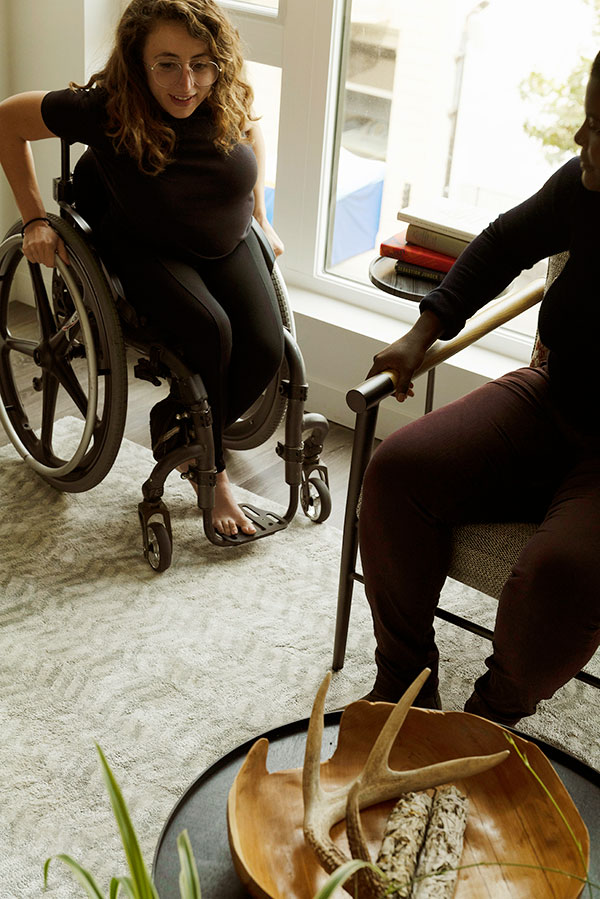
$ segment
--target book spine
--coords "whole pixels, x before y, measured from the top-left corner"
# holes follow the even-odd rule
[[[411,223],[408,226],[406,234],[406,241],[411,244],[415,244],[450,256],[457,257],[468,245],[469,241],[443,234]]]
[[[439,272],[448,272],[452,267],[456,258],[423,247],[410,244],[407,244],[398,250],[396,258],[404,262],[419,266]]]
[[[444,277],[444,273],[436,271],[416,265],[398,260],[395,265],[395,272],[401,275],[410,275],[414,277],[421,278],[436,283],[440,283]]]

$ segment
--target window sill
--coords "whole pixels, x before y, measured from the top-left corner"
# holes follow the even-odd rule
[[[348,389],[364,380],[374,354],[407,331],[411,325],[380,313],[355,306],[342,300],[322,295],[288,283],[288,290],[296,324],[298,339],[306,363],[311,399],[319,410],[336,422],[352,428],[355,419],[345,403],[345,395]],[[520,359],[474,345],[465,349],[443,365],[437,372],[434,407],[444,405],[486,382],[527,363]],[[421,378],[415,385],[415,399],[402,405],[387,399],[382,405],[377,435],[382,437],[424,413],[425,379]]]

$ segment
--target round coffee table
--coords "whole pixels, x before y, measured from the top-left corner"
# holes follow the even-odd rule
[[[179,861],[176,844],[177,837],[182,830],[188,830],[199,872],[203,899],[247,899],[248,895],[238,879],[230,856],[227,829],[226,811],[228,794],[236,774],[257,737],[234,749],[210,767],[191,784],[172,811],[159,838],[153,861],[153,877],[161,899],[179,899]],[[518,734],[540,746],[550,760],[572,797],[589,831],[591,844],[589,877],[592,882],[600,883],[600,773],[564,752],[527,735]],[[270,771],[302,767],[308,719],[304,719],[262,734],[269,740],[268,766]],[[336,746],[341,712],[326,714],[321,760],[330,758]]]

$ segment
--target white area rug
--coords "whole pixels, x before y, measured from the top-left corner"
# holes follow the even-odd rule
[[[205,540],[189,486],[171,476],[165,497],[172,514],[175,540],[173,566],[161,576],[153,573],[142,556],[137,510],[141,484],[153,465],[150,452],[126,440],[114,468],[102,484],[87,494],[60,494],[25,467],[11,447],[0,450],[1,519],[0,602],[0,895],[5,899],[39,899],[42,894],[42,865],[46,856],[66,851],[91,870],[104,890],[111,875],[126,873],[93,742],[101,744],[124,790],[149,864],[165,818],[187,785],[219,756],[258,733],[309,714],[314,693],[331,662],[341,533],[327,525],[315,526],[299,514],[286,531],[240,548],[219,549]],[[521,728],[559,745],[600,768],[600,742],[596,696],[590,688],[572,682]],[[372,684],[374,669],[370,617],[363,592],[356,589],[345,668],[334,676],[327,707],[335,708],[364,694]],[[462,708],[489,647],[480,640],[441,622],[437,627],[442,658],[442,695],[446,708]],[[483,606],[486,619],[493,619],[495,603],[451,581],[446,589],[446,605],[458,610]],[[58,862],[51,869],[47,897],[65,899],[84,895]],[[268,508],[269,502],[240,490],[238,496]]]

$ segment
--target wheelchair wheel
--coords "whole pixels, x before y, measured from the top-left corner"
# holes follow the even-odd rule
[[[246,450],[260,446],[272,436],[284,418],[287,407],[287,400],[279,391],[281,381],[289,376],[287,364],[284,358],[281,369],[266,389],[250,408],[235,422],[225,430],[223,443],[226,448],[237,450]],[[271,275],[284,327],[295,337],[295,330],[292,310],[283,278],[275,262]]]
[[[0,247],[0,418],[10,440],[28,465],[55,487],[65,492],[81,492],[96,486],[108,473],[119,450],[125,425],[127,396],[127,373],[124,345],[110,287],[94,252],[74,228],[55,215],[47,215],[52,225],[64,242],[71,262],[66,266],[60,259],[52,270],[28,262],[23,255],[19,221],[10,229]],[[78,418],[77,435],[70,440],[56,433],[58,420],[66,416]]]
[[[148,526],[148,549],[147,558],[152,569],[158,573],[165,571],[170,567],[172,559],[172,543],[167,528],[161,522],[151,522]]]
[[[301,504],[305,516],[315,523],[323,523],[329,516],[332,508],[331,495],[328,486],[322,478],[318,477],[310,477],[306,483],[302,485],[300,496]]]

